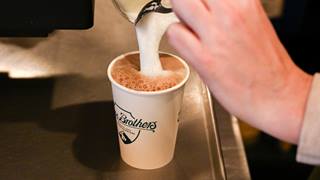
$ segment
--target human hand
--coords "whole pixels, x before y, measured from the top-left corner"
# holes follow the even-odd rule
[[[219,102],[232,114],[246,121],[250,124],[274,136],[292,143],[297,143],[299,137],[307,99],[313,77],[305,73],[295,65],[279,40],[259,0],[172,0],[173,9],[182,22],[170,26],[167,33],[170,43],[181,55],[199,74]]]

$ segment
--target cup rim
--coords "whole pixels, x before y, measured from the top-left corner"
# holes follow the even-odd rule
[[[111,72],[113,65],[119,60],[129,55],[138,54],[141,52],[137,51],[132,51],[120,55],[113,59],[111,63],[109,65],[107,69],[107,73],[109,81],[111,81],[112,84],[124,91],[128,92],[132,94],[140,95],[144,95],[148,96],[153,95],[159,95],[168,93],[176,90],[182,87],[186,83],[189,78],[190,74],[190,69],[186,62],[179,57],[171,53],[160,51],[158,52],[161,54],[168,55],[173,57],[180,61],[183,65],[186,70],[186,74],[184,78],[181,82],[174,86],[170,88],[164,90],[156,91],[139,91],[131,89],[121,85],[112,78]]]

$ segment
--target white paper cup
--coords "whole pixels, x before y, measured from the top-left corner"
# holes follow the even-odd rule
[[[137,54],[140,52],[131,52],[120,56],[119,56],[112,61],[108,68],[108,77],[112,84],[112,89],[117,125],[121,156],[124,162],[133,167],[141,169],[154,169],[162,167],[169,163],[173,159],[178,127],[178,118],[181,107],[185,84],[189,78],[190,72],[188,65],[180,58],[174,55],[160,52],[163,54],[169,55],[180,61],[184,66],[186,71],[186,75],[182,81],[174,87],[164,90],[153,92],[146,92],[133,90],[125,87],[116,82],[111,75],[111,71],[115,62],[122,59],[128,55]]]

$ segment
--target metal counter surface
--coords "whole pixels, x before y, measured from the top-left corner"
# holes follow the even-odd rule
[[[247,161],[239,127],[237,119],[224,110],[224,108],[219,105],[219,103],[213,100],[214,115],[217,127],[217,130],[219,134],[221,147],[225,170],[227,179],[230,180],[247,180],[251,179]]]
[[[240,134],[236,120],[227,113],[213,100],[211,105],[211,98],[198,76],[194,73],[186,89],[184,108],[181,120],[176,151],[175,160],[163,169],[152,171],[140,171],[129,167],[119,159],[118,143],[115,128],[115,121],[113,117],[113,108],[110,84],[106,82],[106,68],[108,63],[119,54],[137,49],[133,27],[113,8],[111,1],[96,0],[95,27],[87,31],[60,31],[56,32],[46,39],[0,39],[0,179],[118,179],[156,179],[205,179],[250,179]],[[164,39],[161,45],[161,50],[175,53]]]
[[[181,113],[175,156],[172,162],[163,168],[152,170],[138,170],[127,165],[120,159],[118,141],[112,101],[103,101],[84,103],[52,109],[50,103],[54,86],[54,79],[49,78],[41,79],[13,79],[1,77],[0,82],[3,86],[0,91],[0,179],[109,179],[113,180],[140,179],[164,179],[168,180],[185,179],[196,180],[201,179],[205,180],[236,179],[250,179],[236,120],[229,117],[232,117],[213,101],[214,108],[212,112],[212,104],[210,96],[206,87],[195,72],[191,72],[191,77],[186,86],[183,105]],[[142,156],[144,154],[136,154]]]

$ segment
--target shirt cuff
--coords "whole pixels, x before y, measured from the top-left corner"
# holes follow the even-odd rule
[[[296,158],[298,162],[301,162],[307,164],[316,165],[320,165],[320,74],[315,74],[313,80],[311,90],[308,99],[302,127],[299,141],[298,145],[298,149]]]

